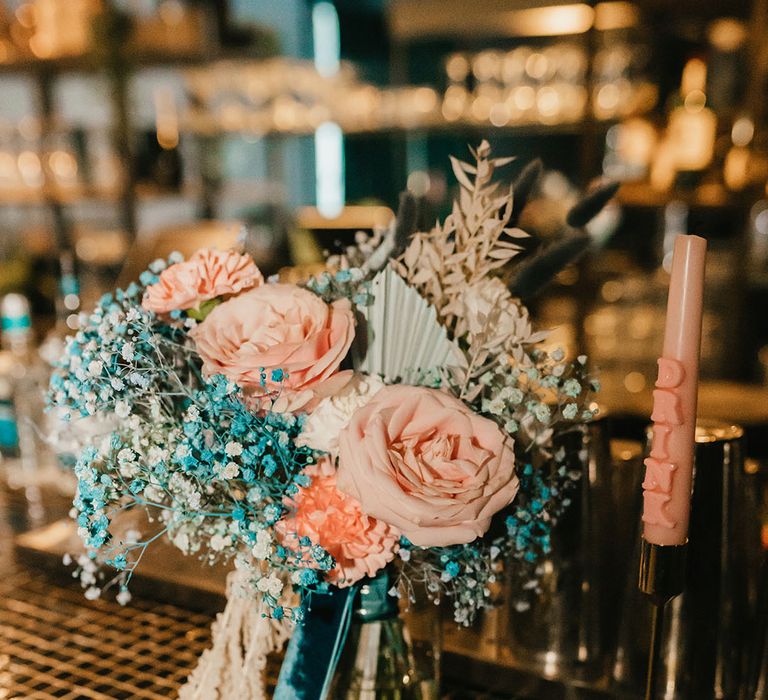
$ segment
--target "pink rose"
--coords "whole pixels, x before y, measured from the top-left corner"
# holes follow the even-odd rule
[[[285,406],[277,410],[292,410],[307,409],[311,404],[341,388],[351,373],[337,372],[354,338],[354,318],[350,302],[344,299],[328,304],[308,290],[289,284],[269,284],[252,289],[217,306],[191,333],[207,375],[223,374],[245,389],[251,396],[260,397],[281,393],[281,399],[289,399]],[[279,369],[287,374],[282,381],[273,381],[272,371]]]
[[[405,537],[418,546],[445,546],[470,542],[488,531],[492,515],[509,504],[518,490],[512,439],[492,421],[472,412],[462,401],[438,390],[404,385],[393,385],[382,388],[367,405],[357,410],[339,436],[338,489],[358,499],[366,513],[399,529]]]
[[[145,309],[159,313],[168,313],[175,310],[186,310],[196,307],[202,302],[221,296],[236,294],[243,290],[263,283],[263,276],[250,256],[230,251],[221,252],[214,249],[202,249],[193,254],[189,260],[169,266],[159,275],[159,282],[146,288],[142,304]]]
[[[290,548],[296,548],[299,538],[308,537],[313,543],[319,545],[335,558],[336,566],[328,573],[328,580],[340,587],[349,586],[366,576],[372,576],[393,559],[398,547],[399,534],[396,529],[371,517],[362,511],[357,500],[340,492],[336,487],[336,475],[332,461],[325,456],[317,464],[307,467],[303,472],[312,478],[311,485],[300,489],[293,499],[286,499],[285,504],[289,509],[289,514],[277,523],[276,528],[281,543]]]

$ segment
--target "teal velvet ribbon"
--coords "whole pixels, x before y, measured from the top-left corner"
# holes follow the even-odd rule
[[[288,646],[272,700],[323,700],[327,695],[350,628],[355,601],[359,588],[359,584],[345,589],[332,589],[328,594],[312,594],[304,604],[304,621],[295,627]]]
[[[366,579],[348,588],[341,589],[333,588],[328,594],[312,594],[304,604],[304,622],[295,628],[287,649],[272,700],[324,700],[327,696],[349,632],[353,617],[363,623],[389,618],[398,615],[397,599],[388,595],[390,584],[389,572],[385,569],[372,579]]]

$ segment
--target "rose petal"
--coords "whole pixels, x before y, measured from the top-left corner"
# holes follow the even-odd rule
[[[445,546],[470,542],[485,533],[490,525],[491,516],[513,500],[519,485],[514,469],[513,440],[493,422],[475,413],[461,401],[444,392],[428,388],[400,385],[383,387],[364,407],[357,410],[339,436],[338,488],[358,499],[366,513],[398,528],[410,541],[422,546]]]
[[[280,394],[280,407],[290,411],[309,410],[323,398],[343,386],[345,379],[337,375],[354,337],[354,318],[349,301],[329,305],[310,291],[293,285],[273,284],[260,286],[220,304],[191,333],[207,375],[222,373],[244,388],[254,397]],[[282,382],[272,382],[271,371],[281,368],[286,374]]]

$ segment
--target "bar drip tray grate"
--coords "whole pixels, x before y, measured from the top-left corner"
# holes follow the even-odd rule
[[[78,586],[63,587],[37,572],[14,568],[0,576],[0,700],[97,699],[165,699],[174,697],[210,640],[211,616],[171,605],[135,599],[125,608],[110,600],[87,601]]]

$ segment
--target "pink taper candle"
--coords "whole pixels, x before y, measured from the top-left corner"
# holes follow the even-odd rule
[[[663,353],[658,362],[659,371],[654,392],[654,406],[651,418],[654,424],[651,452],[645,463],[643,523],[644,537],[650,544],[667,545],[681,545],[687,541],[693,473],[695,427],[696,421],[706,243],[704,239],[696,236],[678,235],[675,241],[669,291]]]

